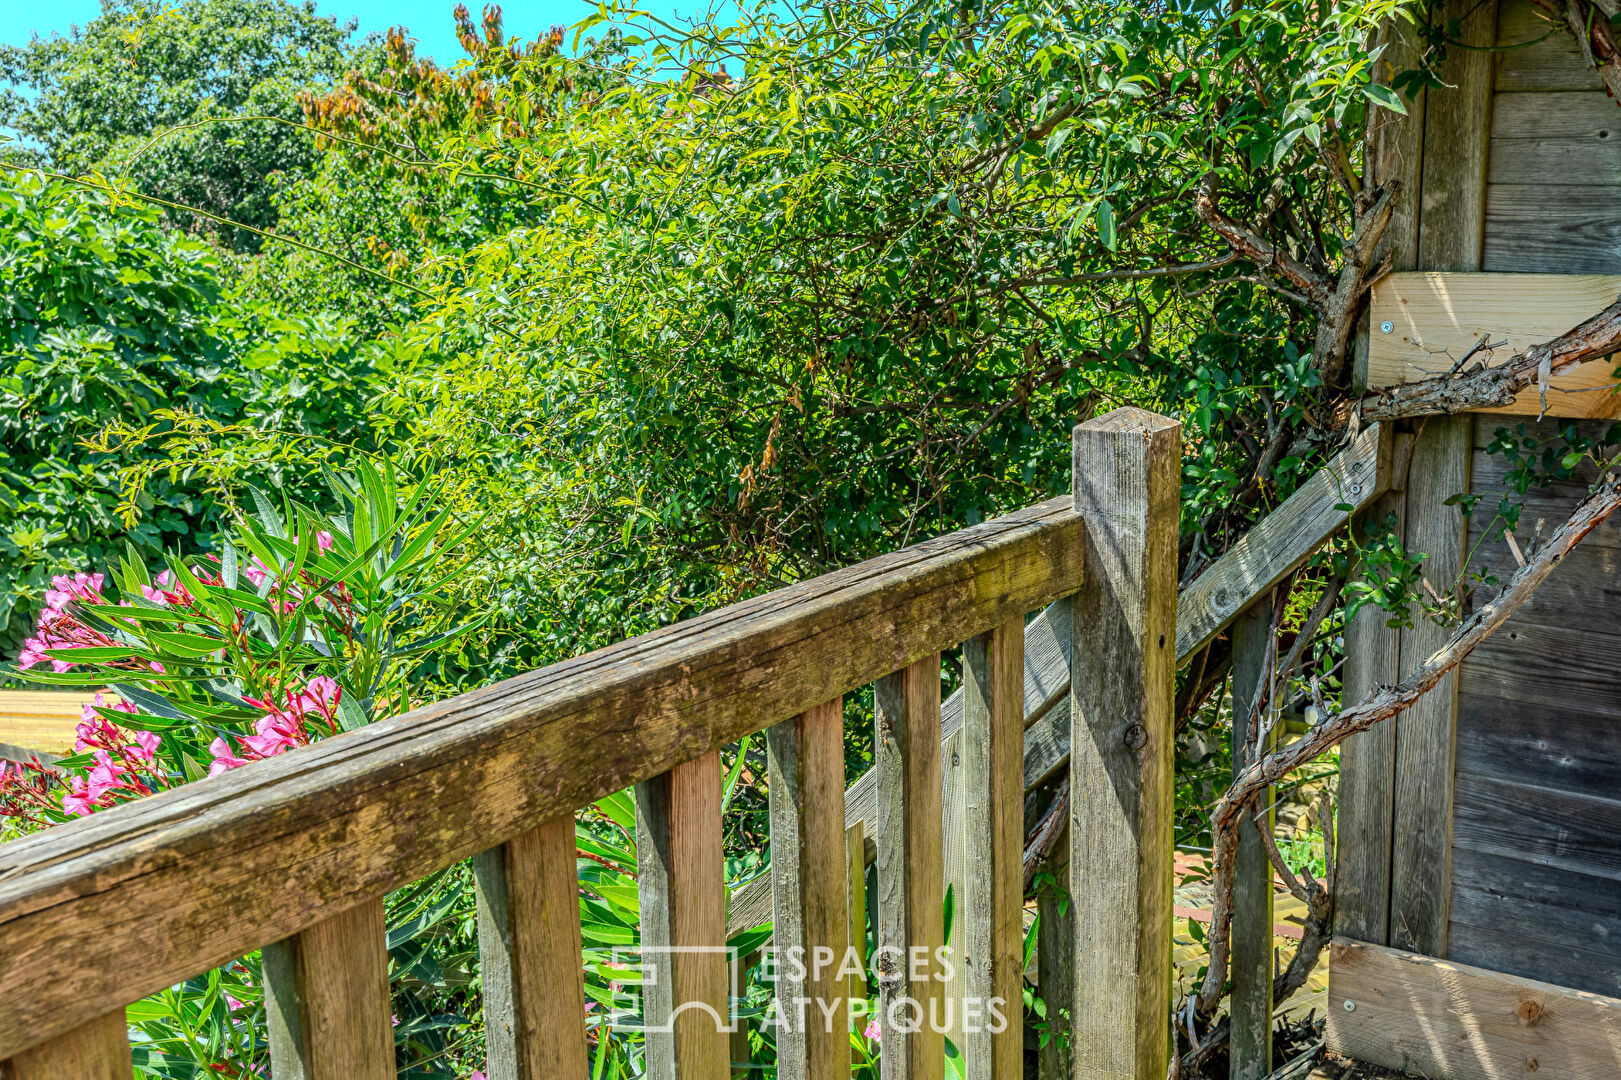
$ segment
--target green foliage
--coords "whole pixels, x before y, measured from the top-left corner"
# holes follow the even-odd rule
[[[219,493],[202,490],[190,473],[164,470],[132,493],[139,520],[120,512],[122,470],[168,458],[139,437],[97,450],[85,444],[118,423],[154,439],[174,430],[176,412],[292,437],[320,435],[325,442],[370,442],[362,404],[374,364],[390,365],[386,344],[357,351],[350,323],[324,316],[278,316],[261,307],[241,308],[221,296],[219,259],[207,245],[162,228],[154,215],[134,207],[111,208],[101,196],[25,176],[0,179],[0,234],[7,238],[8,258],[0,263],[0,566],[0,650],[12,653],[50,575],[105,563],[131,542],[148,560],[177,543],[209,545],[220,520]],[[277,486],[285,470],[272,458],[241,461],[238,473]]]
[[[265,115],[299,121],[298,93],[328,82],[363,60],[349,40],[354,28],[317,15],[314,3],[283,0],[192,0],[174,7],[151,0],[104,0],[100,16],[65,37],[36,38],[24,46],[0,46],[0,82],[11,84],[0,96],[0,124],[13,128],[54,170],[76,175],[96,172],[125,175],[141,190],[264,228],[276,223],[272,179],[279,173],[302,173],[317,160],[313,136],[294,127],[235,119]],[[230,246],[250,251],[259,245],[252,235],[234,230],[222,239]],[[193,125],[153,144],[156,134]],[[182,216],[181,224],[202,229],[205,224]]]

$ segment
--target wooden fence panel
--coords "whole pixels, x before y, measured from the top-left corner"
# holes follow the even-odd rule
[[[936,1018],[944,1020],[934,951],[943,944],[943,886],[940,727],[940,658],[933,653],[878,681],[876,688],[875,770],[879,771],[877,835],[880,938],[878,957],[883,1080],[904,1080],[944,1076],[944,1037],[936,1028]]]
[[[574,824],[572,815],[559,817],[475,858],[479,947],[485,1001],[487,1076],[492,1080],[547,1080],[588,1075],[589,1063],[584,1031],[585,1009]]]
[[[1274,937],[1273,873],[1260,830],[1272,828],[1275,814],[1269,786],[1258,799],[1264,810],[1259,820],[1242,823],[1235,869],[1231,939],[1231,1029],[1230,1080],[1261,1080],[1272,1072],[1273,955]],[[1259,726],[1268,721],[1265,712],[1255,716],[1256,705],[1275,676],[1276,652],[1272,633],[1273,593],[1257,601],[1234,625],[1232,689],[1233,741],[1233,771],[1235,776],[1254,760],[1257,738],[1268,748],[1275,743],[1276,732],[1248,731],[1251,716]]]
[[[314,924],[293,937],[263,948],[264,974],[272,1066],[276,1080],[393,1080],[396,1070],[383,900],[379,897]]]
[[[125,1009],[119,1008],[98,1019],[21,1053],[0,1065],[0,1076],[7,1080],[132,1080],[133,1070]]]
[[[783,1022],[777,1035],[778,1073],[784,1080],[849,1080],[850,1046],[843,981],[837,976],[848,945],[849,923],[846,840],[843,820],[844,762],[841,697],[768,729],[771,862],[775,902],[774,939],[776,951],[797,950],[775,969],[778,1016]]]
[[[642,965],[645,989],[647,1078],[657,1080],[726,1080],[730,1074],[728,1023],[730,1012],[725,924],[724,852],[721,815],[722,781],[718,751],[712,751],[636,786]]]

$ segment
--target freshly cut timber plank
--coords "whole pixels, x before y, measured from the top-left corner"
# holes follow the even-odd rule
[[[0,757],[22,758],[33,752],[49,755],[65,755],[71,753],[75,744],[77,727],[84,707],[94,699],[94,693],[52,690],[0,690],[0,744],[11,749],[9,753],[0,753]],[[116,695],[104,693],[103,704],[113,705],[119,700]]]
[[[276,1080],[391,1080],[395,1074],[395,1043],[391,1021],[391,1001],[383,899],[378,897],[316,923],[295,936],[265,948],[263,958],[271,1060]]]
[[[1074,505],[1086,520],[1089,574],[1074,602],[1071,735],[1070,870],[1073,879],[1074,985],[1070,1055],[1076,1076],[1112,1080],[1146,1080],[1166,1075],[1171,974],[1174,748],[1173,700],[1176,663],[1176,587],[1181,427],[1174,420],[1127,407],[1079,425],[1073,432]]]
[[[133,1069],[125,1010],[121,1008],[22,1053],[0,1064],[0,1076],[11,1080],[131,1080]]]
[[[537,1080],[589,1074],[589,1060],[584,1028],[585,1004],[581,963],[582,937],[579,918],[575,825],[572,815],[563,815],[475,857],[478,939],[485,1013],[487,1075],[490,1080]]]
[[[1373,1064],[1449,1080],[1489,1080],[1536,1075],[1571,1080],[1611,1080],[1621,1072],[1621,1000],[1345,939],[1336,939],[1331,946],[1327,1043],[1330,1050]]]
[[[1389,425],[1373,424],[1359,432],[1339,454],[1315,473],[1273,512],[1266,516],[1176,597],[1176,663],[1182,664],[1236,618],[1257,597],[1298,566],[1328,537],[1345,524],[1348,514],[1342,507],[1349,504],[1356,512],[1369,504],[1388,487],[1391,444]]]
[[[384,721],[6,845],[0,859],[0,949],[10,979],[32,990],[0,999],[0,1059],[463,858],[741,737],[1076,591],[1081,581],[1083,524],[1065,497]],[[69,981],[58,979],[60,956],[93,953],[101,959]]]
[[[1487,358],[1483,352],[1470,360],[1500,365],[1525,348],[1555,339],[1613,303],[1621,292],[1621,275],[1584,275],[1444,273],[1423,271],[1391,274],[1374,288],[1368,366],[1369,389],[1400,384],[1447,373],[1488,333],[1491,344],[1504,343]],[[1609,391],[1616,382],[1611,361],[1594,361],[1552,380],[1548,397],[1548,416],[1609,417],[1621,415],[1621,399]],[[1497,412],[1537,415],[1541,405],[1534,387]],[[1393,326],[1388,334],[1381,329],[1387,321]]]

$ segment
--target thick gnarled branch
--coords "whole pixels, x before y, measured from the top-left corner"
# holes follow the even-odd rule
[[[1479,608],[1459,626],[1447,643],[1397,685],[1380,687],[1362,701],[1317,724],[1302,739],[1257,761],[1240,775],[1212,810],[1212,865],[1214,900],[1209,936],[1210,963],[1196,1002],[1200,1014],[1212,1014],[1222,997],[1228,973],[1232,911],[1233,874],[1240,822],[1262,791],[1341,743],[1345,739],[1407,710],[1509,619],[1577,544],[1621,506],[1621,479],[1608,469],[1599,487],[1578,505],[1567,521],[1523,564],[1497,596]]]
[[[1372,391],[1363,404],[1363,415],[1368,421],[1443,414],[1509,405],[1521,392],[1538,385],[1544,412],[1549,380],[1588,362],[1621,351],[1621,298],[1613,304],[1554,340],[1530,347],[1501,366],[1488,367],[1481,360],[1459,373],[1448,373]]]

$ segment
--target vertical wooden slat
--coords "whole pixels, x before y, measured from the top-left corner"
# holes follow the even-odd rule
[[[1265,811],[1258,822],[1252,819],[1242,823],[1235,869],[1231,934],[1230,1080],[1260,1080],[1272,1073],[1273,953],[1274,928],[1273,871],[1259,830],[1273,827],[1272,789],[1268,787],[1258,799]],[[1233,773],[1237,775],[1254,760],[1258,733],[1251,724],[1265,724],[1267,717],[1253,713],[1265,683],[1272,678],[1275,661],[1272,633],[1275,594],[1267,592],[1234,622],[1232,644]],[[1276,731],[1263,739],[1267,748],[1275,742]]]
[[[909,1080],[943,1076],[945,1040],[936,1027],[943,1021],[934,951],[943,944],[943,866],[941,850],[940,663],[938,654],[929,654],[900,671],[880,679],[876,686],[875,769],[879,770],[877,838],[880,939],[877,968],[880,982],[881,1074],[884,1080]]]
[[[1180,446],[1180,424],[1140,409],[1125,408],[1084,423],[1074,430],[1073,480],[1075,506],[1086,522],[1086,577],[1075,605],[1072,677],[1072,731],[1071,876],[1075,883],[1074,1075],[1092,1080],[1163,1080],[1168,1065],[1173,871],[1173,700]]]
[[[963,763],[965,876],[956,919],[961,929],[953,937],[962,944],[953,954],[962,973],[961,1042],[967,1080],[1022,1080],[1022,992],[1023,623],[1020,618],[964,643],[964,717],[959,750]],[[997,1024],[992,1009],[1003,1018]]]
[[[643,978],[653,980],[644,993],[648,1080],[675,1080],[679,1072],[680,1080],[721,1080],[729,1075],[729,992],[725,946],[725,893],[721,813],[722,781],[718,752],[711,752],[636,786],[639,891]]]
[[[383,898],[379,897],[316,923],[296,935],[262,950],[272,1068],[277,1080],[393,1080],[396,1070]]]
[[[131,1080],[133,1069],[125,1011],[121,1008],[23,1052],[0,1064],[0,1077],[9,1080]]]
[[[735,1029],[729,1035],[729,1054],[734,1079],[752,1076],[753,1052],[749,1035],[749,1024],[740,1016],[735,1022]],[[760,962],[760,952],[735,956],[730,961],[730,986],[740,991],[746,984],[746,972]]]
[[[590,1069],[584,1026],[584,998],[574,822],[570,816],[554,819],[474,858],[479,942],[486,1025],[486,1073],[491,1080],[550,1080],[554,1077],[584,1077]]]
[[[869,956],[867,946],[868,921],[867,914],[865,842],[865,824],[862,820],[850,824],[846,830],[847,884],[847,931],[850,945],[862,974],[851,976],[847,991],[848,998],[867,998],[868,990],[865,974],[869,969]]]
[[[1066,822],[1054,846],[1052,858],[1047,868],[1058,880],[1062,895],[1050,888],[1038,892],[1037,969],[1039,995],[1046,1009],[1046,1039],[1038,1047],[1038,1080],[1072,1080],[1073,1070],[1070,1040],[1071,1014],[1074,998],[1074,905],[1070,896],[1069,855],[1069,827]]]
[[[786,949],[798,952],[776,965],[778,1017],[783,1021],[777,1033],[778,1074],[786,1080],[849,1080],[850,1048],[844,981],[839,974],[848,943],[849,905],[846,883],[848,861],[843,817],[844,767],[842,730],[843,700],[837,698],[767,730],[770,823],[774,904],[774,945],[780,956]]]
[[[941,746],[942,792],[942,825],[943,895],[950,896],[952,915],[950,925],[944,927],[949,964],[940,987],[941,1006],[945,1037],[960,1050],[962,1046],[962,1013],[967,986],[964,958],[963,916],[967,871],[967,852],[965,844],[965,762],[963,752],[963,730],[959,728],[944,739]]]

